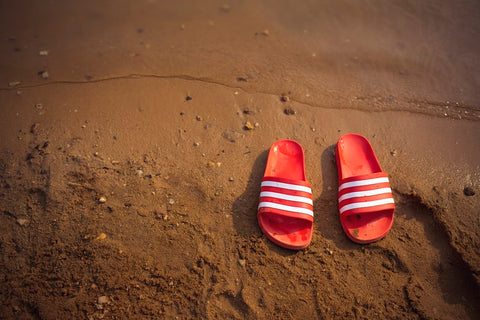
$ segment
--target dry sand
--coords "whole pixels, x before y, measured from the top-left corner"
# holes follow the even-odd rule
[[[5,319],[330,319],[337,318],[374,319],[478,319],[480,311],[480,61],[479,57],[480,7],[478,1],[145,1],[11,1],[0,1],[0,289],[0,318]],[[389,173],[397,206],[394,227],[385,239],[370,245],[355,245],[343,234],[338,217],[334,146],[341,134],[356,132],[369,138],[385,171]],[[313,243],[299,252],[280,248],[267,240],[256,223],[256,206],[268,148],[276,139],[297,139],[306,151],[306,173],[313,189],[315,215]],[[243,128],[248,121],[254,129]]]

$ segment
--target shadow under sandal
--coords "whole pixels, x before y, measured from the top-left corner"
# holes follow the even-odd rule
[[[381,239],[387,235],[391,228],[393,223],[395,205],[387,173],[383,172],[371,145],[365,137],[357,134],[346,134],[339,138],[335,153],[339,180],[338,199],[341,225],[348,237],[356,243],[370,243]]]
[[[298,142],[291,140],[279,140],[272,145],[269,151],[265,172],[262,180],[260,198],[257,217],[259,225],[263,233],[274,243],[285,248],[298,250],[307,247],[311,242],[313,230],[313,205],[311,187],[305,177],[305,165],[303,149]]]

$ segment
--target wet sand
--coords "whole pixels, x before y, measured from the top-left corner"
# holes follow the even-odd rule
[[[294,1],[167,2],[151,1],[123,1],[1,2],[0,7],[0,240],[0,314],[7,319],[120,319],[124,318],[281,319],[385,318],[400,319],[477,319],[480,299],[480,114],[479,5],[476,1],[372,2],[329,1],[300,4]],[[393,228],[385,239],[369,245],[356,245],[344,235],[338,216],[334,146],[340,136],[351,131],[368,137],[384,170],[389,173],[397,208]],[[288,138],[300,142],[305,150],[307,178],[312,185],[315,216],[313,242],[301,252],[283,249],[268,241],[257,226],[256,209],[268,149],[275,140]]]

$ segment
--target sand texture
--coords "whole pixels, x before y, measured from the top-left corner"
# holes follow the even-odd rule
[[[479,1],[259,1],[247,0],[213,1],[110,0],[102,1],[11,1],[0,2],[0,319],[479,319],[480,311],[480,5]],[[380,241],[366,245],[355,244],[345,236],[338,217],[335,143],[344,133],[359,133],[369,139],[383,168],[389,175],[396,204],[395,221],[389,234]],[[296,139],[305,149],[306,175],[312,186],[315,218],[313,240],[308,248],[298,251],[284,249],[270,242],[259,229],[256,216],[260,186],[270,145],[278,139]]]

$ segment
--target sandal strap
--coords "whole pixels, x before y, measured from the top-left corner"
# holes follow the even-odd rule
[[[313,208],[312,193],[310,185],[308,182],[300,180],[292,180],[274,177],[264,177],[262,180],[260,198],[258,209],[266,210],[283,215],[294,216],[299,214],[311,216],[309,219],[313,218]]]
[[[382,172],[375,173],[351,177],[342,180],[339,185],[338,201],[339,203],[339,211],[341,215],[360,214],[370,212],[375,212],[387,210],[395,210],[394,201],[387,173]]]

